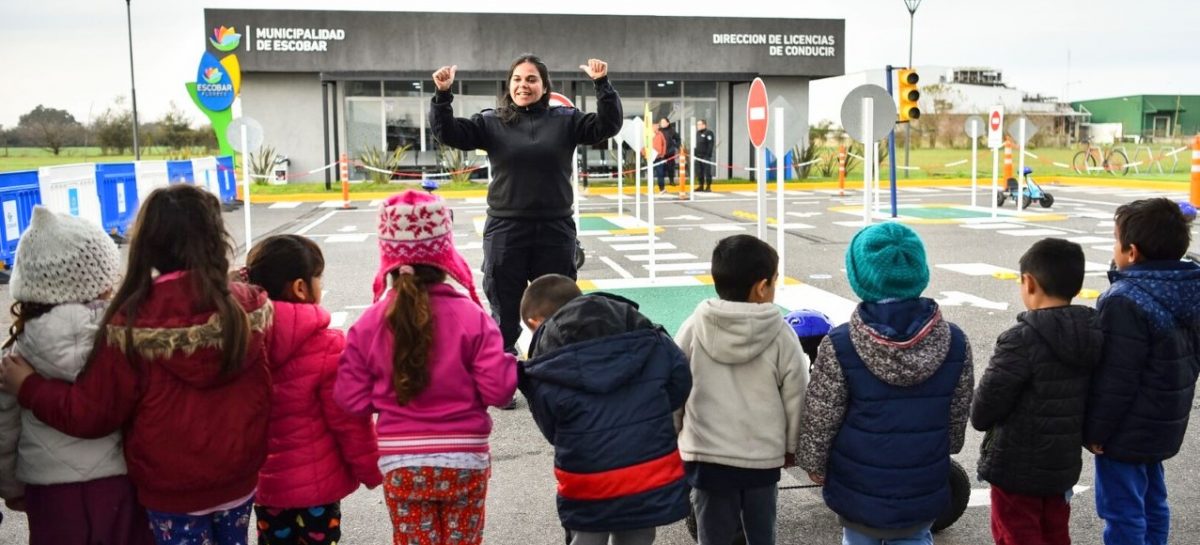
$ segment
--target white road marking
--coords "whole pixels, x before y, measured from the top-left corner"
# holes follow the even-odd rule
[[[993,301],[967,293],[955,291],[941,291],[942,298],[937,300],[938,304],[944,306],[970,306],[987,309],[996,310],[1007,310],[1010,304],[1006,303]]]
[[[746,230],[745,228],[739,225],[727,224],[717,224],[713,225],[704,225],[699,226],[706,231],[713,232],[741,232]]]
[[[478,250],[483,248],[483,242],[470,242],[463,244],[457,244],[455,245],[458,250]]]
[[[848,321],[857,304],[856,302],[833,293],[805,283],[799,284],[782,284],[777,288],[775,302],[781,306],[790,310],[805,308],[820,311],[827,315],[834,324],[840,324]]]
[[[656,261],[689,260],[697,259],[697,256],[690,253],[659,253],[655,255]],[[632,261],[649,261],[649,254],[633,254],[624,256]]]
[[[616,236],[602,236],[598,237],[598,240],[610,243],[619,242],[645,241],[648,237],[645,235],[618,235]],[[654,238],[655,242],[661,238],[655,234]]]
[[[960,225],[961,227],[969,229],[982,230],[1018,229],[1023,228],[1023,225],[1010,223],[965,223]]]
[[[337,211],[331,211],[298,230],[293,234],[299,235],[303,235],[307,233],[337,213]]]
[[[1110,265],[1106,263],[1085,262],[1085,272],[1102,272],[1106,273],[1110,270]]]
[[[354,234],[340,234],[328,236],[325,240],[326,243],[358,243],[365,242],[370,235],[362,233],[356,233]]]
[[[633,275],[610,258],[606,256],[600,256],[600,260],[606,264],[624,279],[632,279]]]
[[[1003,230],[997,231],[998,233],[1011,236],[1026,237],[1033,237],[1056,236],[1065,234],[1065,232],[1061,230],[1051,229],[1023,229],[1019,230]]]
[[[348,318],[348,313],[343,311],[336,312],[332,312],[331,315],[330,327],[337,328],[341,328],[345,323]]]
[[[317,206],[320,208],[340,208],[346,203],[343,201],[324,201]]]
[[[615,244],[612,246],[614,250],[621,251],[647,251],[651,248],[649,243],[633,243],[629,244]],[[654,250],[664,249],[662,250],[671,250],[676,249],[675,245],[665,242],[654,243]]]
[[[711,262],[692,262],[688,263],[657,263],[652,266],[648,264],[641,267],[647,271],[664,272],[689,272],[693,271],[698,274],[709,270],[711,266]]]
[[[1083,245],[1107,242],[1111,242],[1112,238],[1099,237],[1095,236],[1081,236],[1079,237],[1067,237],[1068,241]]]
[[[355,225],[347,225],[339,229],[339,232],[344,232],[342,233],[357,231],[359,226]]]
[[[985,263],[963,263],[959,264],[939,264],[935,267],[971,276],[992,276],[999,273],[1018,273],[1014,270]]]
[[[278,202],[274,203],[267,208],[271,209],[294,209],[302,205],[302,202]]]

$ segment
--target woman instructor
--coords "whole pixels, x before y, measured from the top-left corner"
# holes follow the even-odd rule
[[[498,108],[484,110],[468,119],[454,117],[451,90],[457,66],[443,66],[432,75],[437,90],[431,102],[429,119],[432,132],[441,144],[463,150],[483,149],[488,153],[493,175],[487,194],[487,218],[483,238],[483,288],[502,334],[506,350],[515,354],[520,330],[519,302],[529,281],[553,272],[575,278],[576,231],[572,215],[573,193],[572,188],[573,152],[577,145],[597,144],[618,134],[624,122],[620,100],[607,77],[607,63],[593,58],[579,67],[592,79],[597,97],[597,112],[586,114],[570,107],[548,107],[552,84],[545,63],[529,53],[513,61],[507,79],[507,91],[500,97]]]

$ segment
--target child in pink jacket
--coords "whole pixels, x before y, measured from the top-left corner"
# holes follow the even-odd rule
[[[346,343],[343,332],[329,328],[331,316],[320,304],[324,260],[319,247],[312,241],[299,235],[279,235],[264,239],[247,256],[246,280],[262,287],[274,303],[275,321],[268,341],[272,380],[272,391],[267,460],[260,470],[255,505],[259,545],[304,543],[312,545],[335,544],[341,540],[340,500],[355,491],[360,483],[372,489],[381,484],[375,435],[369,416],[350,416],[332,401],[339,358]]]
[[[500,331],[478,301],[469,267],[453,246],[451,213],[437,197],[410,190],[384,201],[379,218],[380,267],[374,283],[375,302],[350,330],[333,397],[343,408],[355,414],[378,413],[376,426],[387,507],[394,526],[394,543],[452,543],[470,545],[482,542],[485,497],[490,468],[488,439],[493,425],[486,407],[507,405],[516,390],[516,361],[503,351]],[[466,295],[445,282],[448,275],[467,290]],[[385,291],[385,282],[390,276],[391,288]]]

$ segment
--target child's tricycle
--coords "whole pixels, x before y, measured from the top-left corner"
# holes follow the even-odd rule
[[[1023,171],[1026,184],[1022,195],[1020,209],[1027,208],[1033,201],[1037,201],[1042,208],[1050,208],[1053,204],[1054,198],[1051,194],[1044,191],[1035,181],[1032,176],[1033,168],[1026,166]],[[1006,200],[1011,199],[1015,202],[1019,184],[1015,178],[1009,178],[1006,183],[1006,189],[997,192],[996,199],[997,206],[1003,206]]]

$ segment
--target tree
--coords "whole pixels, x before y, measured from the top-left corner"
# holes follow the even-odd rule
[[[37,107],[19,118],[18,128],[23,132],[27,140],[45,148],[57,156],[63,147],[77,142],[82,134],[82,125],[67,111],[38,105]]]
[[[190,125],[190,119],[180,110],[176,104],[172,101],[167,112],[157,121],[156,140],[158,144],[164,145],[173,150],[181,150],[192,146],[194,138]]]
[[[94,121],[93,129],[98,145],[102,148],[102,152],[106,154],[113,153],[119,154],[128,149],[132,149],[132,132],[133,128],[132,111],[125,107],[124,97],[116,97],[113,105],[108,108]]]

